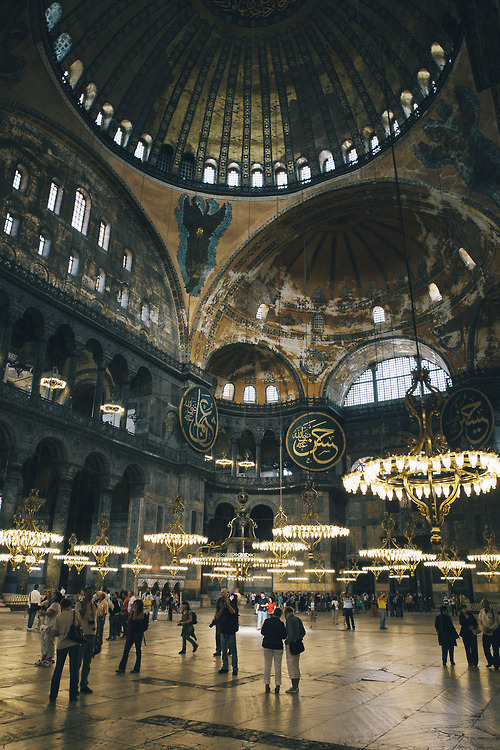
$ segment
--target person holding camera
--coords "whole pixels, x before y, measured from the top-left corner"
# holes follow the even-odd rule
[[[238,661],[236,641],[236,633],[239,628],[239,616],[237,599],[235,595],[229,595],[227,589],[223,588],[221,591],[221,606],[216,614],[215,619],[220,625],[222,660],[222,666],[218,673],[224,674],[228,672],[228,652],[232,658],[232,671],[233,675],[238,675]]]
[[[285,643],[288,673],[291,680],[292,686],[286,692],[290,694],[296,694],[299,692],[300,670],[299,665],[300,653],[304,650],[303,639],[306,634],[302,621],[295,615],[292,606],[285,607],[286,629],[286,636]]]
[[[85,693],[89,694],[93,692],[88,685],[88,677],[95,648],[97,612],[97,607],[93,600],[94,591],[92,586],[85,587],[84,597],[82,601],[76,604],[75,610],[80,616],[83,622],[82,628],[85,635],[85,643],[80,646],[79,655],[79,670],[81,665],[80,688],[81,693]]]

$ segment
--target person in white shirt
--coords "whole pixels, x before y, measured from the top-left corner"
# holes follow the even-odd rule
[[[492,610],[487,599],[483,599],[481,603],[482,607],[478,615],[478,621],[482,634],[483,649],[487,662],[487,667],[492,667],[496,670],[500,670],[500,618],[498,613]]]
[[[28,619],[27,630],[32,631],[35,618],[37,612],[40,606],[42,600],[41,595],[39,591],[39,584],[35,584],[33,589],[30,593],[28,597]]]
[[[343,602],[343,613],[347,630],[355,630],[354,620],[353,613],[354,603],[352,598],[348,595],[344,595]]]

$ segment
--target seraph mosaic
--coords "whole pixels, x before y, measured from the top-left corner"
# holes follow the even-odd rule
[[[441,120],[429,119],[424,126],[424,130],[431,143],[427,144],[422,142],[414,147],[415,154],[426,167],[438,169],[448,164],[452,164],[462,179],[470,189],[486,195],[493,199],[500,206],[500,150],[495,143],[483,135],[479,129],[480,107],[477,97],[471,89],[459,85],[455,91],[459,107],[452,106],[449,102],[441,101],[437,107],[437,112]]]
[[[229,201],[221,205],[211,198],[206,200],[198,196],[194,196],[190,199],[187,194],[183,194],[180,198],[175,214],[179,229],[180,240],[177,257],[187,293],[198,297],[208,274],[216,266],[216,250],[218,242],[230,224],[232,216],[232,210]]]

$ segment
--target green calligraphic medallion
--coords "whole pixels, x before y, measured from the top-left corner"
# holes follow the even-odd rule
[[[441,429],[450,447],[455,449],[480,448],[485,446],[490,439],[494,426],[494,411],[489,399],[480,391],[474,388],[461,388],[453,392],[446,401],[441,413]]]
[[[329,469],[339,461],[345,451],[345,436],[343,430],[339,424],[332,416],[323,413],[313,412],[297,418],[289,427],[286,438],[286,446],[288,453],[295,463],[302,468],[314,471],[324,471]]]
[[[216,403],[211,393],[205,388],[201,386],[193,386],[186,391],[181,400],[179,416],[182,432],[189,445],[197,451],[205,453],[211,449],[217,437],[218,427],[218,413]]]

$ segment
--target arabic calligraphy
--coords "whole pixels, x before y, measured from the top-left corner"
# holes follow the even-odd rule
[[[450,396],[443,409],[441,417],[441,429],[451,447],[479,447],[487,443],[492,433],[494,425],[494,413],[491,404],[486,396],[478,390],[473,388],[464,388],[456,391]]]
[[[212,0],[212,2],[226,12],[233,12],[243,17],[266,18],[277,12],[281,12],[289,6],[295,4],[296,0]]]
[[[200,452],[206,452],[212,447],[217,437],[218,423],[218,416],[216,403],[208,390],[199,386],[195,386],[187,390],[182,399],[180,409],[180,421],[183,434],[189,444],[196,450]]]
[[[301,416],[293,422],[288,431],[286,439],[287,450],[292,459],[301,467],[315,471],[323,471],[329,469],[339,461],[345,449],[345,437],[342,429],[333,417],[320,413],[314,413]]]

